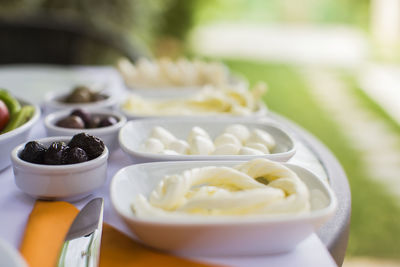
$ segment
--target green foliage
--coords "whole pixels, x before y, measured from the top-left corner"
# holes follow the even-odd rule
[[[0,10],[0,16],[24,19],[25,16],[36,15],[42,16],[44,21],[47,16],[58,18],[59,20],[77,21],[84,26],[107,31],[131,40],[134,43],[139,39],[146,43],[151,50],[158,45],[159,39],[172,38],[182,41],[185,39],[187,33],[194,24],[193,15],[195,14],[198,0],[147,0],[145,1],[137,0],[33,0],[0,0],[2,7]],[[106,49],[104,53],[97,53],[102,56],[109,51]],[[96,50],[101,50],[101,48],[93,48]],[[89,58],[89,63],[94,61]],[[86,43],[81,46],[88,46]]]
[[[369,25],[369,0],[356,0],[352,1],[344,0],[299,0],[295,1],[291,0],[271,0],[267,1],[261,0],[204,0],[200,2],[195,15],[197,24],[202,24],[220,21],[236,21],[253,22],[283,22],[328,23],[351,24],[365,28]]]
[[[170,3],[175,1],[153,0],[140,1],[138,0],[47,0],[18,0],[14,1],[6,0],[0,0],[0,4],[4,4],[3,12],[0,11],[0,15],[5,16],[9,14],[17,15],[42,14],[47,14],[58,17],[72,19],[76,18],[85,23],[101,28],[105,27],[118,33],[140,37],[149,42],[153,40],[159,26],[160,19]]]
[[[270,21],[279,18],[279,4],[277,1],[243,0],[203,0],[198,3],[195,15],[194,14],[196,24],[202,24],[211,23],[217,21],[232,21],[236,22],[240,21],[251,22]]]
[[[194,26],[194,22],[193,15],[195,12],[197,5],[198,0],[168,0],[169,3],[166,8],[160,20],[159,26],[157,31],[159,36],[168,36],[173,37],[180,40],[184,40],[189,30]]]

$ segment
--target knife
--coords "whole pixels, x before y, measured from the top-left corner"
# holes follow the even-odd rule
[[[59,258],[57,266],[60,267],[71,267],[69,266],[78,267],[82,266],[94,267],[98,267],[103,217],[103,198],[95,198],[86,204],[78,214],[74,220],[65,238]]]

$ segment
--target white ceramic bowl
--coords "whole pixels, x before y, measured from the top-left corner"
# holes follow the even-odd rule
[[[119,111],[123,114],[129,119],[127,120],[147,119],[158,118],[162,119],[175,118],[190,117],[193,119],[197,119],[213,117],[220,118],[224,119],[224,118],[228,119],[237,118],[249,118],[247,119],[261,118],[266,116],[268,112],[268,110],[265,104],[260,102],[259,105],[258,110],[250,115],[245,115],[223,114],[210,114],[188,115],[164,115],[162,114],[154,115],[136,114],[128,111],[120,106],[119,107]]]
[[[76,134],[81,132],[85,132],[89,134],[100,138],[105,144],[109,148],[110,153],[114,151],[119,148],[118,135],[120,130],[126,122],[126,117],[121,114],[120,113],[105,109],[91,109],[87,112],[94,115],[111,115],[118,119],[118,123],[110,126],[98,128],[88,129],[75,129],[67,128],[56,126],[56,123],[61,119],[66,117],[70,114],[71,110],[64,110],[55,112],[50,114],[46,116],[44,122],[48,137],[49,136],[72,136]]]
[[[333,215],[337,205],[337,201],[330,187],[311,172],[301,167],[285,163],[284,165],[296,172],[310,190],[311,196],[311,212],[303,214],[289,214],[266,217],[242,217],[229,220],[204,218],[198,221],[183,221],[178,219],[165,221],[158,219],[145,219],[136,217],[130,207],[137,194],[142,194],[147,197],[165,175],[180,173],[185,170],[197,167],[210,166],[236,166],[238,161],[190,161],[188,162],[161,162],[141,164],[128,166],[122,169],[113,177],[110,188],[110,196],[113,207],[139,239],[146,245],[159,249],[171,252],[206,256],[249,255],[257,255],[286,252],[291,250],[299,243],[316,230]]]
[[[104,108],[111,109],[117,106],[118,101],[118,97],[107,91],[103,92],[104,95],[109,96],[106,99],[94,102],[86,103],[66,103],[59,101],[72,92],[70,90],[66,92],[65,91],[61,92],[55,91],[50,92],[45,95],[44,108],[45,106],[46,113],[50,113],[59,110],[82,108],[83,109]]]
[[[180,93],[193,93],[198,91],[204,88],[208,84],[198,85],[168,85],[152,86],[148,86],[140,85],[128,82],[125,75],[121,73],[124,79],[126,87],[133,91],[133,92],[137,93],[141,95],[156,95],[161,92],[162,93],[172,95],[176,95]],[[248,81],[242,75],[236,74],[229,77],[229,82],[224,86],[243,87],[248,87]],[[214,86],[211,83],[210,86]]]
[[[36,198],[54,200],[76,200],[86,196],[103,185],[107,177],[107,161],[109,152],[107,146],[99,157],[82,163],[62,165],[47,165],[31,163],[21,159],[19,155],[27,143],[23,143],[15,148],[12,152],[11,156],[16,186],[27,194]],[[63,141],[68,143],[71,137],[65,136],[60,137],[51,137],[35,140],[47,147],[54,141]]]
[[[276,141],[276,147],[272,153],[261,156],[271,160],[280,161],[288,161],[296,152],[294,142],[290,135],[276,124],[269,122],[255,121],[247,119],[223,119],[217,120],[213,118],[195,118],[197,119],[183,117],[179,119],[150,119],[129,121],[121,130],[119,134],[119,140],[122,150],[128,154],[135,163],[139,163],[157,161],[196,160],[249,160],[260,156],[258,155],[168,155],[144,152],[141,147],[152,131],[153,127],[160,126],[170,131],[177,138],[185,140],[194,126],[198,126],[206,130],[212,139],[221,134],[228,125],[235,124],[242,124],[250,128],[259,128],[266,131],[272,135]]]
[[[126,87],[130,89],[134,93],[144,97],[172,97],[181,96],[179,97],[185,96],[187,97],[192,95],[207,86],[207,84],[199,85],[184,85],[178,86],[180,85],[154,86],[149,86],[137,85],[132,83],[126,82],[130,79],[126,79],[126,77],[122,72],[122,76],[124,79]],[[236,73],[229,77],[229,82],[226,86],[240,87],[244,87],[248,88],[249,87],[247,79],[243,76]],[[214,86],[211,83],[210,86]]]
[[[190,96],[207,86],[206,84],[202,85],[192,85],[174,86],[170,85],[166,86],[148,86],[129,84],[125,83],[126,86],[136,94],[146,97],[175,96]],[[229,84],[226,86],[241,87],[249,87],[246,79],[245,78],[235,74],[235,76],[231,76]]]
[[[123,102],[118,105],[119,111],[123,114],[130,120],[141,119],[158,118],[162,119],[167,118],[179,118],[184,117],[205,118],[209,117],[228,118],[259,118],[267,115],[268,111],[267,107],[263,101],[258,102],[258,109],[250,115],[246,115],[224,114],[225,113],[217,114],[195,114],[185,115],[179,114],[175,115],[153,114],[149,115],[137,113],[132,112],[123,108]],[[191,87],[187,89],[183,89],[156,90],[152,89],[148,90],[136,90],[135,94],[150,100],[166,100],[179,99],[183,97],[188,97],[192,96],[197,91]],[[125,99],[129,97],[130,93],[126,93],[121,99]]]
[[[40,108],[36,105],[24,101],[19,100],[22,105],[27,105],[27,104],[35,106],[35,112],[31,119],[21,126],[13,130],[6,133],[0,135],[0,151],[1,149],[0,158],[0,171],[8,167],[11,163],[10,158],[10,154],[14,147],[23,142],[25,142],[28,137],[30,131],[34,124],[39,120],[40,116]]]

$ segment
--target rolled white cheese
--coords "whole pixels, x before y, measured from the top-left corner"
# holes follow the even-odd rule
[[[203,136],[195,136],[191,143],[190,144],[190,153],[194,155],[208,155],[212,153],[215,149],[215,147],[212,141],[209,139]]]
[[[166,148],[172,141],[176,140],[176,137],[174,135],[164,128],[160,126],[157,126],[153,128],[151,133],[150,136],[151,137],[159,139],[164,145]]]

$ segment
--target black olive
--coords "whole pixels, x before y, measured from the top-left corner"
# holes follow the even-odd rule
[[[21,152],[19,156],[22,159],[29,162],[34,163],[43,164],[44,155],[46,151],[46,148],[40,143],[35,141],[31,141],[26,144],[24,148]]]
[[[90,121],[87,126],[87,128],[95,128],[99,127],[100,122],[101,120],[100,116],[96,115],[93,115]]]
[[[72,147],[74,148],[69,147],[67,148],[66,148],[64,153],[63,154],[62,162],[65,164],[72,164],[79,163],[83,162],[88,161],[88,157],[86,152],[82,149],[78,147]]]
[[[70,114],[70,115],[74,115],[79,117],[84,121],[85,125],[85,127],[89,127],[88,126],[91,120],[91,115],[87,112],[81,109],[77,109],[73,110]]]
[[[56,124],[57,126],[67,128],[83,129],[85,128],[85,124],[83,120],[79,117],[74,115],[71,115],[67,117],[58,121]]]
[[[116,118],[112,116],[108,116],[104,118],[100,121],[100,122],[98,126],[99,127],[105,127],[113,125],[117,123],[118,122]]]
[[[63,153],[67,147],[65,143],[63,142],[53,142],[44,154],[44,164],[53,165],[58,165],[62,164]]]
[[[103,153],[105,146],[102,140],[94,136],[90,135],[86,133],[80,133],[78,134],[73,136],[73,137],[69,143],[68,146],[72,147],[70,148],[77,147],[82,148],[87,154],[89,159],[93,159],[99,156]]]
[[[92,93],[89,88],[88,88],[84,86],[78,86],[73,90],[71,94],[70,94],[66,97],[65,102],[70,103],[86,103],[91,102],[92,94]]]

